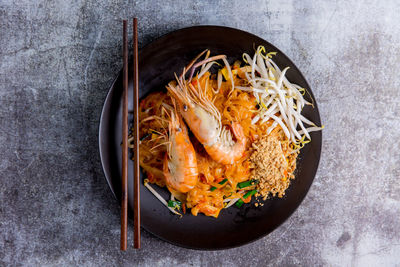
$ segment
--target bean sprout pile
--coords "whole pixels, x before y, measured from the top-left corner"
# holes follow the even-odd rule
[[[271,119],[274,121],[267,131],[267,135],[278,125],[280,125],[288,139],[292,142],[293,146],[298,150],[311,141],[310,132],[322,130],[324,127],[320,127],[316,125],[301,114],[305,105],[314,105],[303,98],[306,90],[298,85],[289,82],[285,76],[290,67],[285,67],[282,71],[272,59],[276,52],[266,53],[265,46],[259,46],[252,59],[248,53],[243,53],[243,60],[252,71],[244,73],[250,85],[246,87],[240,86],[234,87],[244,91],[252,92],[259,105],[258,114],[253,118],[252,123],[254,124],[260,120],[263,123]]]

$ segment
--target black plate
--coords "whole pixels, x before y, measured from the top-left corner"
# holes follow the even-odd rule
[[[275,229],[287,219],[300,204],[311,186],[319,164],[322,137],[321,132],[313,132],[312,137],[312,142],[303,149],[298,160],[298,167],[295,179],[290,186],[283,199],[275,198],[266,201],[264,207],[256,208],[252,205],[245,205],[240,209],[233,207],[222,211],[218,219],[200,215],[196,217],[187,213],[182,219],[174,215],[153,196],[142,184],[141,189],[141,222],[144,229],[164,240],[179,246],[195,249],[202,249],[211,250],[235,247],[248,243],[266,235]],[[173,79],[174,72],[180,73],[185,65],[200,52],[206,48],[211,49],[212,55],[221,54],[227,55],[230,61],[242,58],[242,53],[246,52],[252,55],[256,46],[264,45],[268,51],[277,51],[278,53],[274,60],[282,69],[288,65],[291,69],[286,73],[289,80],[306,88],[314,99],[310,87],[301,73],[291,60],[278,49],[266,41],[252,34],[236,29],[217,26],[199,26],[181,29],[165,35],[141,49],[139,57],[140,75],[140,98],[154,90],[162,90],[169,81]],[[102,112],[99,133],[100,154],[104,172],[111,189],[117,199],[120,199],[121,151],[122,76],[121,72],[114,82],[107,96]],[[314,100],[315,108],[304,108],[304,115],[320,126],[320,118],[317,106]],[[129,176],[129,206],[133,207],[133,177]],[[129,77],[130,103],[128,109],[132,110],[132,77]],[[129,174],[133,173],[132,162],[129,161]],[[165,189],[165,200],[169,195]]]

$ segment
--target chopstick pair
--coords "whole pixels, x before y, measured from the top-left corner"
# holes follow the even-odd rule
[[[123,20],[123,100],[122,123],[122,179],[121,202],[121,230],[120,249],[125,251],[127,248],[127,237],[128,215],[128,130],[129,121],[128,123],[128,43],[127,20]],[[134,92],[133,101],[134,126],[133,130],[134,138],[134,248],[139,249],[140,247],[140,207],[139,160],[139,140],[138,101],[139,97],[138,74],[138,41],[137,18],[133,18],[133,80]]]

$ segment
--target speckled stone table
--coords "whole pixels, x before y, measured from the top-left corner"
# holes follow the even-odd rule
[[[400,264],[400,5],[397,1],[211,1],[151,1],[63,0],[55,1],[1,0],[0,8],[0,265],[52,266],[59,265],[112,266],[120,265],[173,266],[394,266]],[[276,45],[290,57],[306,76],[318,101],[322,120],[325,125],[321,162],[315,181],[302,205],[283,225],[267,237],[240,248],[214,252],[194,251],[172,246],[143,231],[142,250],[119,252],[119,207],[107,185],[102,172],[97,145],[99,116],[108,88],[121,67],[121,18],[138,16],[141,46],[172,30],[194,25],[212,24],[236,27],[256,34]],[[129,232],[130,243],[133,234]]]

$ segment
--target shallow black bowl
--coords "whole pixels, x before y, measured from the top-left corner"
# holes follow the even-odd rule
[[[181,220],[164,206],[141,184],[141,222],[144,229],[164,240],[183,247],[208,250],[229,248],[239,246],[255,240],[266,235],[275,229],[287,219],[300,204],[307,193],[312,183],[318,167],[321,149],[322,132],[313,132],[312,137],[312,142],[303,149],[299,157],[296,178],[289,187],[284,198],[274,198],[266,201],[264,206],[257,208],[248,204],[239,209],[234,206],[222,211],[218,219],[200,215],[196,217],[188,213]],[[140,98],[154,90],[162,90],[168,82],[174,78],[174,72],[180,73],[185,65],[200,52],[207,48],[211,50],[212,55],[225,54],[231,60],[242,58],[242,53],[246,52],[252,55],[256,46],[264,45],[268,51],[278,51],[278,55],[273,58],[282,69],[288,65],[291,69],[286,73],[289,80],[307,89],[313,98],[310,87],[301,73],[291,60],[275,47],[266,41],[252,34],[232,28],[213,26],[200,26],[182,29],[163,36],[142,49],[139,56],[140,76]],[[122,86],[122,76],[121,72],[114,82],[106,98],[102,112],[99,133],[100,154],[104,172],[110,187],[116,198],[120,200],[121,170],[121,146]],[[317,106],[314,100],[315,108],[305,107],[303,114],[320,126],[320,118]],[[129,181],[129,206],[133,207],[133,178],[130,174]],[[132,77],[130,72],[129,83],[129,110],[132,110],[132,98],[133,90]],[[133,173],[133,166],[130,160],[129,165],[129,174]],[[169,194],[164,189],[164,198],[168,198]]]

